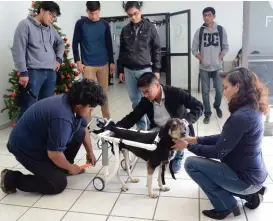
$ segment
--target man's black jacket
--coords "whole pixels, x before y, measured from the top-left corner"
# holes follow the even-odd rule
[[[188,93],[182,89],[174,87],[168,86],[162,86],[165,94],[165,106],[172,119],[175,118],[185,119],[189,122],[190,126],[190,135],[194,137],[194,132],[192,124],[196,122],[202,115],[203,111],[203,107],[202,103]],[[156,126],[154,119],[154,114],[153,103],[146,98],[144,96],[139,103],[133,111],[116,124],[118,127],[129,128],[133,127],[146,113],[151,124],[150,129]],[[186,110],[189,109],[189,112]]]
[[[121,32],[120,39],[120,49],[118,61],[118,69],[119,73],[124,73],[124,67],[133,70],[140,70],[148,67],[152,67],[153,72],[159,72],[161,68],[161,54],[160,39],[157,31],[153,23],[148,20],[144,18],[139,24],[134,24],[131,22],[125,26],[123,28]],[[136,25],[138,30],[136,34]]]

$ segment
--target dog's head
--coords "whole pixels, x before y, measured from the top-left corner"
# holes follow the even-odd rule
[[[168,135],[173,140],[182,138],[186,136],[186,131],[189,124],[186,120],[182,119],[182,120],[178,118],[173,118],[169,120],[168,120],[164,127],[160,130],[159,135],[160,138],[162,138]]]

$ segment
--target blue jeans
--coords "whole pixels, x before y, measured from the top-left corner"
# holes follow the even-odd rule
[[[56,72],[53,70],[45,69],[43,70],[28,70],[29,80],[28,85],[29,87],[32,91],[35,96],[40,100],[54,95],[54,92],[56,80]],[[22,91],[20,95],[20,103],[21,105],[19,115],[17,121],[20,119],[23,114],[30,106],[36,102],[38,101],[24,91]]]
[[[151,68],[147,68],[140,70],[131,70],[127,68],[124,68],[125,79],[125,83],[127,88],[130,100],[131,100],[133,110],[136,106],[137,106],[143,96],[140,90],[137,86],[137,81],[142,74],[146,72],[152,72],[152,70]],[[145,118],[148,119],[145,117],[144,117],[137,123],[137,127],[140,129],[145,130],[146,126],[146,123]]]
[[[249,195],[257,192],[262,188],[260,187],[252,186],[239,179],[236,173],[224,163],[209,159],[193,156],[195,157],[188,157],[184,165],[186,171],[189,175],[202,189],[208,197],[215,210],[220,211],[226,210],[230,210],[237,202],[234,196],[237,196],[243,199],[248,200]]]
[[[204,115],[207,116],[211,116],[212,112],[211,113],[210,100],[210,78],[214,79],[213,80],[213,84],[215,89],[215,97],[214,108],[219,108],[221,104],[222,96],[223,91],[222,82],[219,71],[209,72],[202,70],[200,70],[200,77],[202,89],[202,96],[204,108]]]

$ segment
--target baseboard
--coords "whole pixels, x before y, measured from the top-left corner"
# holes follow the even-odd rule
[[[10,127],[11,125],[11,121],[8,121],[0,125],[0,130],[3,130]]]

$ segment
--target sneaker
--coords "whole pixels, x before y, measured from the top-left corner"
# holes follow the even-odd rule
[[[182,160],[181,159],[177,159],[177,161],[175,158],[172,166],[173,171],[175,174],[180,172],[181,168],[181,162]]]
[[[203,121],[204,124],[208,124],[210,121],[210,116],[205,116],[204,120]]]
[[[11,194],[16,192],[16,188],[8,188],[5,184],[5,180],[7,173],[11,171],[12,170],[4,169],[1,173],[1,181],[0,185],[3,192],[7,194]]]
[[[221,109],[220,108],[216,108],[216,112],[218,117],[221,118],[223,117],[223,114]]]

